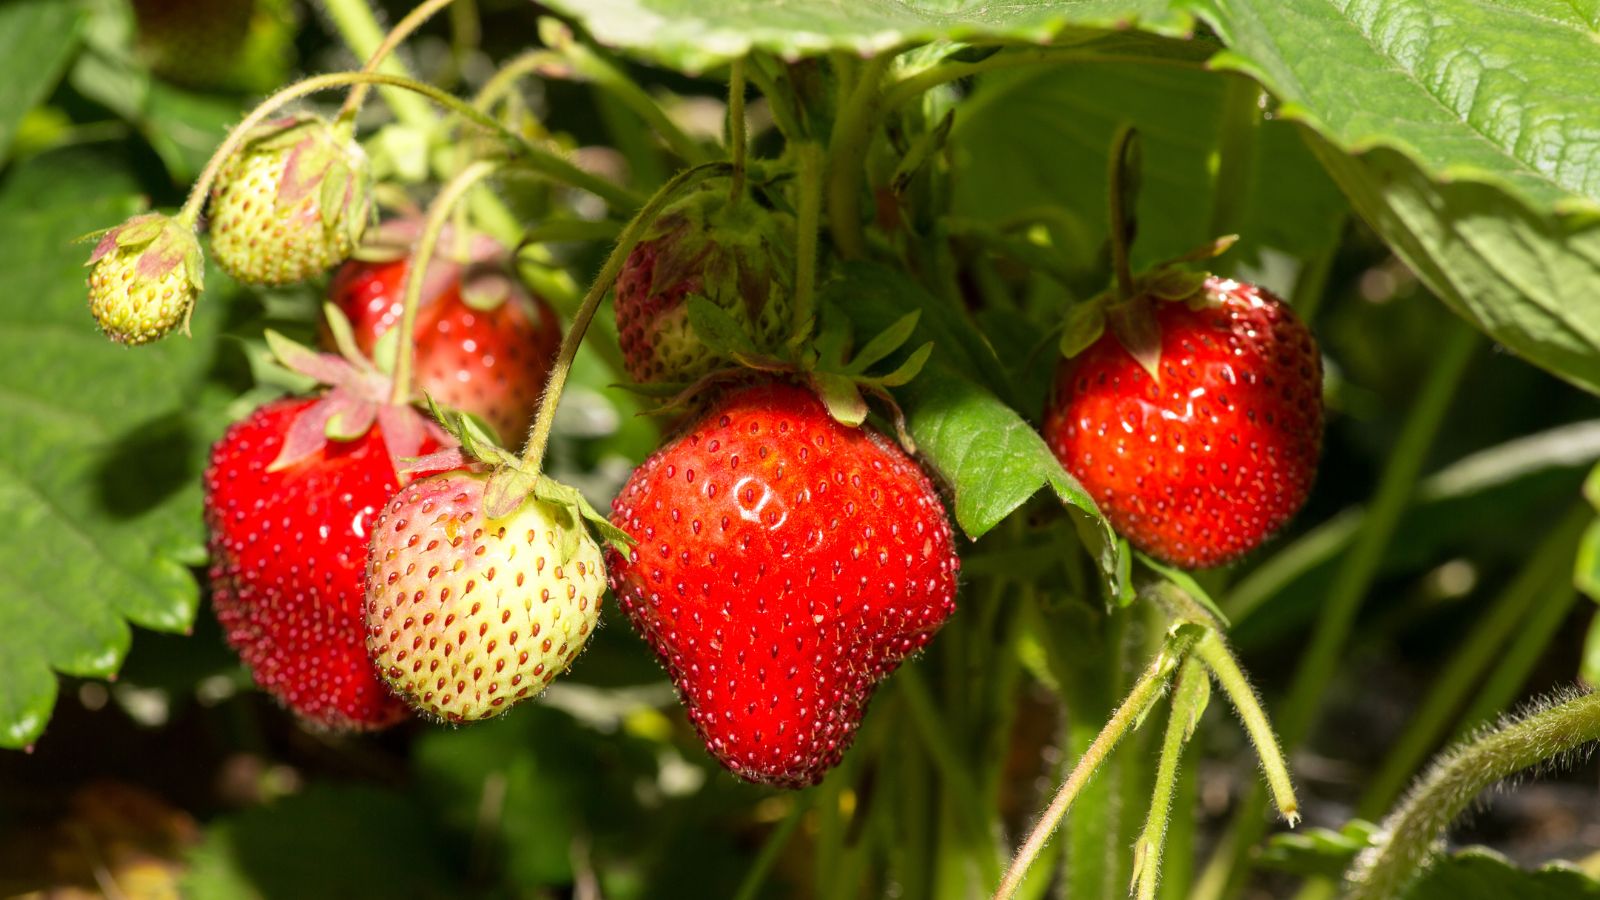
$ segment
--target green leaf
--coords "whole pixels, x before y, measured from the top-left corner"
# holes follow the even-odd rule
[[[1600,304],[1593,301],[1600,293],[1600,219],[1588,215],[1542,216],[1493,186],[1471,181],[1432,183],[1418,166],[1397,152],[1378,148],[1359,157],[1349,157],[1323,141],[1312,140],[1319,156],[1361,215],[1441,300],[1496,340],[1528,360],[1588,390],[1600,392]]]
[[[1230,162],[1248,167],[1237,181],[1224,179],[1218,165],[1231,121],[1225,114],[1230,76],[1204,71],[1192,57],[1200,45],[1168,41],[1142,52],[1170,57],[1171,65],[1098,62],[1000,71],[981,76],[957,118],[950,140],[956,215],[1013,228],[1030,222],[1049,239],[1047,247],[1069,271],[1084,279],[1079,296],[1088,296],[1110,285],[1106,257],[1108,156],[1113,135],[1122,123],[1138,127],[1142,146],[1142,189],[1137,203],[1138,235],[1131,249],[1136,271],[1173,258],[1220,236],[1215,229],[1241,232],[1244,238],[1229,259],[1253,262],[1268,248],[1300,259],[1315,256],[1337,240],[1347,203],[1300,138],[1298,125],[1278,120],[1253,120],[1243,159]]]
[[[59,0],[13,0],[0,5],[0,163],[5,160],[22,118],[50,92],[60,78],[78,42],[81,6]]]
[[[281,897],[340,898],[361,896],[446,897],[457,894],[464,873],[452,872],[444,860],[444,841],[431,813],[407,794],[366,787],[313,786],[303,793],[221,819],[208,829],[204,840],[192,853],[192,867],[183,881],[183,896],[196,900]]]
[[[760,352],[742,326],[728,312],[701,296],[690,296],[687,301],[687,313],[690,326],[708,349],[726,357],[747,356],[757,356]]]
[[[1360,852],[1370,845],[1379,826],[1361,819],[1351,819],[1336,831],[1325,828],[1312,828],[1275,835],[1268,841],[1261,855],[1261,862],[1265,867],[1306,876],[1338,879]]]
[[[825,372],[815,372],[810,375],[811,381],[830,416],[842,424],[854,427],[859,426],[865,421],[869,411],[866,403],[856,382],[847,376]]]
[[[164,631],[185,631],[192,621],[200,595],[188,567],[204,561],[199,478],[206,449],[221,429],[224,393],[208,382],[214,342],[226,303],[226,292],[214,289],[201,300],[193,318],[194,340],[174,339],[130,351],[101,337],[85,309],[84,247],[72,241],[86,232],[120,222],[137,209],[129,181],[103,159],[91,165],[82,154],[49,154],[16,168],[0,186],[0,295],[28,300],[0,305],[0,393],[0,501],[16,538],[0,546],[0,684],[0,747],[23,747],[38,738],[50,714],[57,688],[52,670],[90,678],[114,675],[129,645],[129,622]]]
[[[1574,568],[1574,586],[1596,602],[1600,602],[1600,518],[1591,523],[1581,538]]]
[[[1216,616],[1224,628],[1230,627],[1231,623],[1226,615],[1204,589],[1188,572],[1162,563],[1141,553],[1136,553],[1140,562],[1157,573],[1182,590]]]
[[[906,314],[868,341],[852,358],[846,370],[846,374],[860,374],[904,345],[915,331],[921,312],[917,310]]]
[[[865,55],[907,44],[938,40],[1001,40],[1045,42],[1072,27],[1123,28],[1137,23],[1140,27],[1166,34],[1187,34],[1191,23],[1185,15],[1173,11],[1168,0],[1016,0],[1003,4],[950,3],[945,0],[891,0],[872,4],[839,0],[794,0],[784,3],[752,4],[743,0],[551,0],[545,5],[578,21],[598,42],[683,71],[700,72],[760,49],[788,58],[841,51]]]
[[[1507,900],[1595,900],[1600,897],[1600,882],[1587,875],[1572,863],[1554,862],[1532,870],[1521,869],[1499,854],[1485,847],[1468,847],[1433,865],[1424,876],[1404,893],[1404,900]]]
[[[1229,47],[1213,64],[1254,76],[1281,100],[1283,117],[1303,122],[1318,135],[1318,154],[1360,213],[1442,300],[1513,351],[1591,391],[1600,391],[1600,272],[1600,157],[1592,136],[1600,131],[1600,108],[1591,99],[1600,78],[1593,5],[1547,2],[1481,3],[1464,0],[1401,0],[1380,4],[1284,4],[1274,0],[1196,0],[1188,5],[1208,21]]]
[[[1183,4],[1210,23],[1229,49],[1211,64],[1255,77],[1283,102],[1283,116],[1302,121],[1342,148],[1357,153],[1376,147],[1392,148],[1420,164],[1427,176],[1439,181],[1485,183],[1500,186],[1541,212],[1576,206],[1600,211],[1600,157],[1592,136],[1600,131],[1600,109],[1593,101],[1593,87],[1600,82],[1594,4],[1528,1],[1485,4],[1468,0],[1392,0],[1383,4],[1285,3],[1276,0],[1191,0]]]

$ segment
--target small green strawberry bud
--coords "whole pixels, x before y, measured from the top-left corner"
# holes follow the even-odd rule
[[[210,232],[213,251],[222,268],[241,282],[274,285],[294,283],[312,278],[351,256],[371,218],[370,176],[367,158],[358,143],[318,116],[298,115],[262,126],[228,162],[212,194]]]
[[[118,343],[136,345],[157,341],[181,325],[185,327],[203,283],[203,266],[199,245],[192,229],[166,214],[152,213],[138,216],[104,234],[90,258],[89,308],[105,334]]]

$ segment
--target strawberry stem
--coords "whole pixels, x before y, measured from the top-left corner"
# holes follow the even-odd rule
[[[1446,753],[1425,774],[1398,809],[1380,825],[1375,844],[1360,855],[1348,875],[1347,887],[1349,900],[1373,900],[1402,896],[1409,884],[1425,870],[1443,830],[1488,787],[1527,768],[1563,757],[1600,738],[1600,693],[1589,693],[1542,703],[1533,712]]]
[[[620,272],[628,256],[660,214],[685,188],[711,177],[728,175],[730,167],[727,162],[715,162],[700,165],[680,172],[658,190],[627,225],[584,297],[563,340],[557,360],[552,370],[522,457],[524,470],[533,473],[540,473],[556,411],[565,383],[582,340],[602,301]]]
[[[1138,900],[1155,900],[1159,882],[1169,816],[1181,757],[1205,707],[1209,687],[1207,674],[1199,661],[1192,657],[1186,659],[1177,676],[1169,713],[1169,718],[1160,753],[1145,826],[1135,845],[1133,887]]]
[[[247,115],[229,134],[213,154],[193,187],[177,219],[192,229],[198,219],[212,185],[226,163],[249,137],[251,132],[272,114],[293,101],[320,92],[355,85],[384,85],[413,92],[461,114],[475,123],[494,131],[512,146],[512,152],[530,167],[591,192],[616,205],[632,206],[636,198],[612,184],[581,170],[564,160],[534,146],[492,118],[477,111],[464,101],[429,84],[404,77],[372,72],[341,72],[315,76],[286,87],[269,97]]]
[[[1134,283],[1130,259],[1130,248],[1136,233],[1136,208],[1139,185],[1141,152],[1137,130],[1131,124],[1122,124],[1113,138],[1108,164],[1108,233],[1118,300],[1127,302],[1134,294]]]
[[[746,83],[744,58],[731,62],[730,71],[728,109],[728,125],[730,160],[733,170],[730,180],[729,206],[739,203],[745,185],[747,144],[746,129],[745,98]]]
[[[443,187],[430,206],[421,235],[415,247],[406,273],[402,316],[398,325],[401,344],[395,366],[390,402],[396,406],[411,402],[411,385],[415,348],[415,325],[427,269],[432,260],[441,235],[459,201],[472,186],[495,171],[501,165],[496,161],[480,160],[468,165]]]
[[[832,238],[841,255],[847,259],[863,258],[867,250],[860,209],[861,185],[872,125],[876,118],[881,81],[890,61],[889,54],[881,54],[867,60],[835,123],[828,151],[828,214]]]
[[[823,185],[823,149],[816,143],[800,144],[797,151],[799,160],[796,262],[790,343],[791,349],[797,349],[811,334],[814,316],[816,274]]]
[[[1221,635],[1222,622],[1183,589],[1168,581],[1160,581],[1151,588],[1151,595],[1177,619],[1199,624],[1206,628],[1206,634],[1195,644],[1194,653],[1208,668],[1228,697],[1256,748],[1267,782],[1280,813],[1292,827],[1299,821],[1298,803],[1281,745],[1253,687]]]
[[[425,0],[400,20],[371,54],[362,69],[362,73],[373,73],[406,38],[438,12],[455,0]],[[340,110],[338,120],[342,123],[353,124],[355,118],[370,93],[372,83],[360,83],[352,90]]]
[[[1080,758],[1031,832],[1018,851],[994,895],[997,900],[1007,900],[1013,896],[1030,868],[1052,836],[1082,789],[1102,766],[1121,739],[1133,730],[1165,691],[1172,674],[1199,636],[1197,630],[1184,629],[1171,634],[1162,650],[1150,664],[1106,724]]]

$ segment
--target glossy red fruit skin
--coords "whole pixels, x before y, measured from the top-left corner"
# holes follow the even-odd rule
[[[490,310],[475,309],[463,300],[459,284],[451,285],[419,309],[416,328],[415,377],[417,387],[445,405],[477,415],[493,426],[501,440],[515,447],[526,436],[563,337],[557,315],[547,302],[513,286],[511,296]],[[369,355],[383,333],[399,323],[403,310],[403,295],[408,259],[377,263],[351,260],[336,273],[329,296],[351,321],[358,347]]]
[[[932,483],[908,456],[880,434],[835,423],[813,394],[788,384],[764,384],[732,391],[638,469],[614,502],[612,520],[639,542],[626,556],[610,551],[607,572],[619,604],[665,665],[703,742],[720,763],[743,779],[784,787],[813,785],[838,761],[851,742],[876,684],[927,642],[953,611],[959,565],[948,520]]]
[[[1042,429],[1051,450],[1091,494],[1114,527],[1137,547],[1156,558],[1184,568],[1205,568],[1232,562],[1262,544],[1302,506],[1314,481],[1322,434],[1321,359],[1314,337],[1288,306],[1260,287],[1212,277],[1204,285],[1222,304],[1197,310],[1180,301],[1155,304],[1162,336],[1159,385],[1109,332],[1080,354],[1060,363]]]
[[[378,425],[353,442],[330,442],[322,451],[275,473],[267,471],[280,452],[290,423],[314,401],[298,398],[270,402],[231,427],[215,445],[204,477],[205,515],[210,535],[212,604],[226,636],[260,686],[309,723],[337,730],[369,730],[387,727],[406,717],[408,708],[381,682],[368,656],[362,610],[371,522],[399,486]],[[424,453],[437,447],[428,440]]]

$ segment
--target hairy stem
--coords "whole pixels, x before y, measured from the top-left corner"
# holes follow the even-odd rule
[[[474,184],[493,173],[500,166],[496,161],[480,160],[468,165],[441,189],[428,210],[423,230],[416,245],[406,274],[403,297],[403,311],[399,325],[400,345],[395,367],[390,402],[397,405],[410,402],[412,373],[415,349],[415,325],[427,269],[432,261],[438,242],[461,198]]]
[[[523,454],[526,471],[537,473],[541,471],[555,412],[573,361],[598,307],[618,275],[629,254],[664,208],[684,189],[707,178],[728,173],[728,163],[706,163],[681,172],[666,183],[640,210],[619,236],[618,241],[589,288],[563,340],[557,360],[552,370]]]
[[[828,216],[834,243],[841,255],[849,260],[866,256],[866,245],[860,210],[860,193],[867,151],[880,95],[880,83],[890,61],[888,54],[883,54],[866,61],[835,123],[828,154]]]
[[[594,193],[611,203],[630,207],[637,201],[631,193],[579,169],[568,162],[528,143],[493,119],[475,110],[464,101],[423,82],[403,77],[373,72],[343,72],[315,76],[286,87],[263,101],[236,126],[214,153],[192,188],[178,218],[192,227],[197,220],[212,184],[224,166],[250,136],[250,132],[275,112],[293,101],[318,92],[354,85],[373,84],[391,86],[423,96],[495,132],[507,142],[509,151],[522,163],[545,174]]]
[[[1591,693],[1542,707],[1444,754],[1426,773],[1399,808],[1384,821],[1374,845],[1359,855],[1347,877],[1348,900],[1384,900],[1398,896],[1426,867],[1442,832],[1484,789],[1501,780],[1541,762],[1552,761],[1600,738],[1600,694]]]
[[[425,0],[405,15],[370,54],[361,71],[365,73],[375,72],[396,48],[418,28],[455,0]],[[370,93],[372,83],[360,83],[352,90],[340,110],[339,117],[341,121],[352,122]]]
[[[1581,504],[1548,536],[1532,558],[1478,622],[1436,678],[1422,704],[1412,714],[1406,730],[1394,744],[1358,804],[1357,814],[1372,820],[1386,810],[1433,747],[1448,736],[1452,720],[1515,635],[1536,604],[1549,598],[1554,584],[1567,579],[1578,535],[1594,515],[1585,504]]]
[[[1197,623],[1206,627],[1206,632],[1195,645],[1194,654],[1203,662],[1225,692],[1256,748],[1266,779],[1280,813],[1292,827],[1299,821],[1298,805],[1288,767],[1277,737],[1255,690],[1222,635],[1221,624],[1212,613],[1177,585],[1161,580],[1151,587],[1150,594],[1178,619]]]
[[[1180,631],[1170,637],[1163,652],[1154,659],[1072,770],[1018,851],[994,894],[997,900],[1011,899],[1030,867],[1063,819],[1077,796],[1125,735],[1131,731],[1163,693],[1172,673],[1198,636],[1190,631]]]
[[[322,4],[340,35],[357,59],[366,60],[372,58],[385,38],[385,31],[376,18],[368,0],[322,0]],[[398,120],[412,127],[425,128],[433,124],[434,118],[431,109],[415,95],[379,84],[380,92]],[[398,59],[388,54],[381,62],[379,72],[408,78],[410,73]]]
[[[1463,322],[1453,321],[1448,324],[1431,369],[1407,417],[1406,423],[1384,470],[1360,530],[1333,579],[1311,632],[1311,642],[1301,659],[1279,719],[1284,745],[1292,749],[1306,738],[1322,705],[1319,699],[1337,671],[1339,659],[1358,611],[1372,584],[1414,490],[1427,454],[1479,342],[1478,334]],[[1218,847],[1232,856],[1229,860],[1217,860],[1207,873],[1211,884],[1222,882],[1219,896],[1235,895],[1253,870],[1252,851],[1261,833],[1263,796],[1257,790],[1241,801],[1229,830],[1233,840]]]
[[[1145,826],[1135,845],[1133,890],[1139,900],[1154,900],[1159,882],[1167,827],[1181,756],[1205,708],[1209,685],[1204,665],[1192,657],[1185,660],[1176,678],[1169,718],[1160,753]]]

